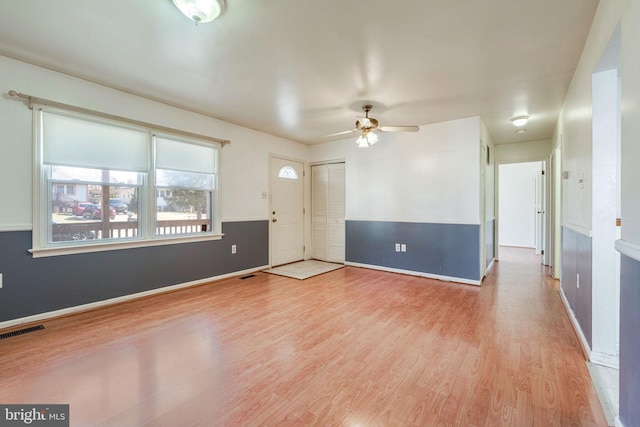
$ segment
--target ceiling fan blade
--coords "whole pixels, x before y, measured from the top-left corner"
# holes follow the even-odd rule
[[[331,137],[353,133],[357,131],[357,129],[351,129],[353,130],[344,131],[327,135],[323,136],[326,137]]]
[[[379,130],[385,132],[415,132],[419,131],[419,127],[417,126],[383,126],[379,128]]]

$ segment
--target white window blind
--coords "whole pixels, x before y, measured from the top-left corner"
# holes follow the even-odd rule
[[[42,110],[43,164],[129,171],[145,172],[148,170],[149,154],[149,139],[147,131],[92,120],[86,117],[79,117],[55,111]]]
[[[202,173],[203,174],[216,174],[216,166],[217,146],[213,145],[200,145],[156,136],[156,168],[176,171]]]

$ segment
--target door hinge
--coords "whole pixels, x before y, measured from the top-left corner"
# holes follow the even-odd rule
[[[543,169],[541,172],[542,175],[545,175],[545,171]]]
[[[541,250],[541,255],[544,255],[544,250]]]
[[[306,210],[307,209],[303,208],[303,214],[306,214]]]
[[[303,252],[306,252],[306,246],[303,245]]]

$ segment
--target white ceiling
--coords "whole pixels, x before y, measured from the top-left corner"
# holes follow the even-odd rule
[[[353,128],[355,119],[365,101],[375,105],[371,115],[379,119],[382,125],[421,125],[472,116],[481,116],[496,144],[550,138],[584,45],[597,6],[598,0],[320,0],[227,0],[226,14],[213,22],[196,26],[175,8],[171,0],[4,0],[0,6],[0,54],[63,72],[271,134],[306,143],[327,142],[325,135]],[[516,135],[509,119],[522,113],[532,116],[525,134]]]

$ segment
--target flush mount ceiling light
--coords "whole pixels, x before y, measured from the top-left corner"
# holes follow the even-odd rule
[[[175,6],[186,16],[197,24],[209,22],[219,17],[224,12],[225,0],[172,0]]]
[[[517,127],[523,126],[528,122],[529,116],[525,115],[521,115],[523,116],[517,116],[512,118],[511,121],[512,122],[514,126],[519,126]]]

